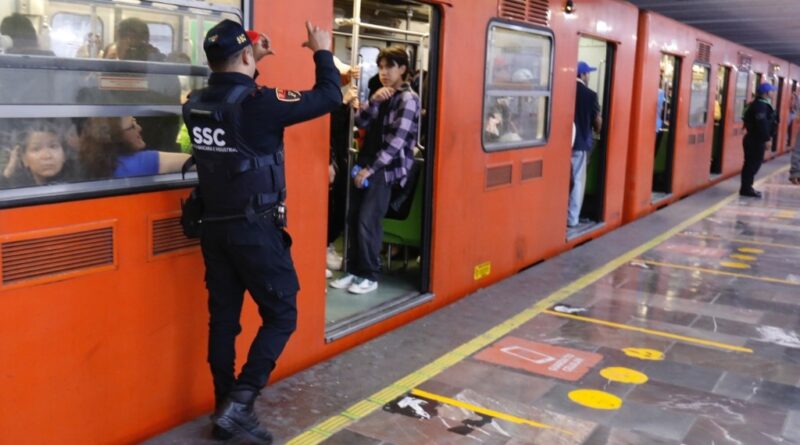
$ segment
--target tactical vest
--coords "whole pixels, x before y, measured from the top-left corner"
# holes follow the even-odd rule
[[[283,145],[271,150],[255,145],[257,141],[249,142],[244,139],[241,129],[241,103],[255,88],[251,86],[237,85],[231,88],[213,86],[193,92],[183,108],[184,122],[189,132],[199,179],[199,190],[204,206],[204,219],[242,216],[250,218],[257,213],[271,209],[285,200],[285,178]]]

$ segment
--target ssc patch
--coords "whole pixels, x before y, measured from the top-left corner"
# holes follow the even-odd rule
[[[276,88],[276,96],[279,101],[286,102],[295,102],[299,101],[301,97],[301,93],[297,91],[291,90],[287,90]]]

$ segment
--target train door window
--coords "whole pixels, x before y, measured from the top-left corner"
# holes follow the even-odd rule
[[[738,71],[737,73],[735,94],[734,115],[733,117],[735,122],[739,123],[743,121],[744,112],[747,105],[748,94],[749,72],[745,71]]]
[[[326,295],[326,340],[331,341],[429,300],[429,261],[430,243],[428,230],[433,152],[434,148],[429,134],[433,129],[435,84],[427,79],[436,77],[438,14],[436,8],[414,1],[393,1],[363,0],[357,12],[350,0],[334,0],[334,53],[339,60],[340,71],[348,73],[348,65],[357,64],[360,68],[360,78],[356,81],[362,106],[368,106],[370,97],[382,86],[378,73],[377,57],[383,48],[400,47],[409,58],[407,86],[417,95],[421,107],[413,146],[413,165],[408,172],[404,186],[394,185],[385,217],[377,219],[383,231],[370,227],[359,231],[359,220],[372,181],[385,177],[386,168],[378,168],[369,179],[365,189],[354,186],[353,172],[372,165],[384,146],[383,124],[371,123],[360,129],[352,108],[345,105],[331,115],[331,161],[332,179],[329,196],[326,261],[328,284]],[[390,106],[399,104],[400,96],[394,96],[378,111],[378,119],[388,119]],[[343,84],[344,92],[350,86]]]
[[[712,178],[722,173],[723,146],[724,142],[728,90],[728,86],[731,69],[724,66],[719,66],[717,72],[717,86],[715,94],[714,111],[714,123],[710,172]]]
[[[600,227],[603,219],[605,196],[607,153],[608,148],[607,143],[608,134],[611,96],[610,92],[613,81],[614,45],[605,41],[582,36],[579,40],[578,60],[598,69],[590,73],[586,86],[597,93],[597,100],[600,107],[600,116],[602,120],[602,126],[599,132],[593,130],[592,141],[592,148],[588,156],[582,177],[582,181],[571,180],[570,201],[580,204],[578,225],[574,227],[568,224],[567,238],[571,238]]]
[[[150,43],[166,55],[172,54],[173,50],[173,38],[174,32],[171,25],[164,23],[155,23],[151,22],[147,24],[150,36]]]
[[[702,127],[706,125],[709,105],[710,67],[702,63],[694,63],[692,66],[691,93],[690,98],[689,127]]]
[[[51,18],[49,38],[50,49],[57,57],[73,57],[92,58],[97,57],[102,41],[104,32],[102,19],[98,17],[93,23],[91,14],[79,14],[68,12],[58,12]]]
[[[490,24],[487,37],[487,46],[483,119],[483,149],[488,152],[516,148],[538,146],[546,143],[549,129],[549,113],[551,89],[553,38],[550,33],[535,29],[495,22]]]
[[[776,86],[776,90],[773,96],[774,100],[774,108],[778,114],[782,108],[783,95],[783,91],[785,83],[785,79],[782,77],[778,77],[777,79],[773,78],[772,84]],[[771,143],[771,151],[776,152],[778,148],[778,141],[779,139],[777,133],[773,135]]]
[[[673,166],[675,141],[674,136],[677,121],[676,117],[679,92],[681,61],[678,57],[667,54],[662,54],[660,65],[660,76],[656,102],[657,110],[656,141],[654,153],[654,163],[652,187],[652,201],[656,202],[663,199],[671,194],[671,183]]]

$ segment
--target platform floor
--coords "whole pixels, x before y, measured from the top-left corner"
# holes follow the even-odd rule
[[[787,157],[768,162],[762,169],[764,200],[737,197],[738,178],[731,179],[470,296],[446,308],[265,389],[256,406],[262,421],[275,433],[277,443],[306,444],[506,444],[584,444],[642,444],[731,445],[800,444],[800,188],[787,183]],[[202,417],[145,442],[152,445],[210,443],[208,418]]]

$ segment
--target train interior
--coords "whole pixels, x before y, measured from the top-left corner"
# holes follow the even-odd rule
[[[725,128],[727,104],[728,91],[731,68],[720,65],[717,70],[717,81],[715,94],[714,111],[714,121],[712,147],[712,154],[710,166],[710,176],[712,179],[718,177],[722,172],[722,164],[724,144]]]
[[[20,137],[30,126],[45,123],[60,136],[64,170],[71,160],[76,167],[66,183],[47,190],[21,182],[7,181],[3,193],[6,203],[19,202],[40,203],[74,198],[80,194],[112,194],[157,187],[185,185],[175,167],[190,149],[189,139],[180,117],[181,103],[191,89],[202,87],[208,74],[201,42],[205,31],[225,17],[241,21],[238,1],[226,0],[213,5],[202,2],[189,1],[183,6],[155,1],[112,2],[91,0],[33,0],[22,2],[4,2],[0,7],[5,34],[0,41],[0,136],[0,165],[5,169],[16,162],[15,148],[20,147]],[[147,148],[160,152],[159,158],[164,168],[153,175],[122,179],[111,173],[85,168],[80,130],[95,122],[114,125],[135,118]],[[109,153],[97,152],[93,159],[108,157]]]
[[[793,138],[795,138],[797,130],[796,125],[793,124],[800,105],[797,98],[798,90],[798,81],[792,80],[790,83],[790,110],[788,126],[787,130],[786,147],[788,149],[792,146]]]
[[[651,202],[655,203],[669,197],[672,192],[672,175],[674,159],[675,136],[674,131],[677,121],[676,113],[680,88],[681,58],[668,54],[662,54],[660,64],[660,76],[658,88],[656,139],[654,154],[654,161]]]
[[[782,108],[783,93],[785,84],[785,78],[778,76],[771,76],[771,81],[776,88],[777,88],[774,94],[774,98],[773,105],[775,108],[775,110],[781,110]],[[778,150],[779,142],[779,137],[773,137],[771,143],[770,149],[774,153]]]
[[[429,300],[432,296],[425,292],[427,285],[426,262],[425,212],[430,208],[428,186],[433,138],[429,136],[429,122],[433,117],[431,106],[433,96],[429,87],[428,76],[433,73],[435,52],[431,51],[436,11],[432,7],[413,2],[402,2],[335,0],[334,5],[334,54],[343,64],[360,66],[360,77],[352,81],[357,85],[359,99],[363,104],[379,86],[377,56],[382,48],[400,45],[409,54],[410,72],[409,83],[421,99],[422,107],[414,156],[414,166],[409,173],[405,187],[394,186],[388,212],[383,221],[383,247],[381,255],[381,271],[377,290],[364,294],[357,294],[328,286],[326,297],[326,339],[330,341]],[[326,276],[331,282],[343,276],[348,267],[357,267],[352,257],[357,235],[355,223],[347,216],[354,196],[359,192],[351,179],[353,168],[358,166],[359,148],[366,142],[365,131],[353,126],[352,107],[343,106],[339,111],[332,114],[331,125],[332,160],[336,165],[336,175],[329,194],[328,243],[326,254]],[[358,3],[361,7],[360,12],[354,9]],[[351,53],[356,46],[356,54]]]
[[[589,74],[588,86],[597,93],[603,123],[600,132],[595,132],[593,145],[586,168],[586,182],[583,202],[578,226],[573,228],[568,226],[567,237],[569,239],[588,233],[603,226],[603,219],[606,185],[605,176],[606,172],[608,128],[609,122],[609,117],[614,55],[614,45],[606,41],[582,35],[579,40],[578,60],[585,62],[598,70]]]

